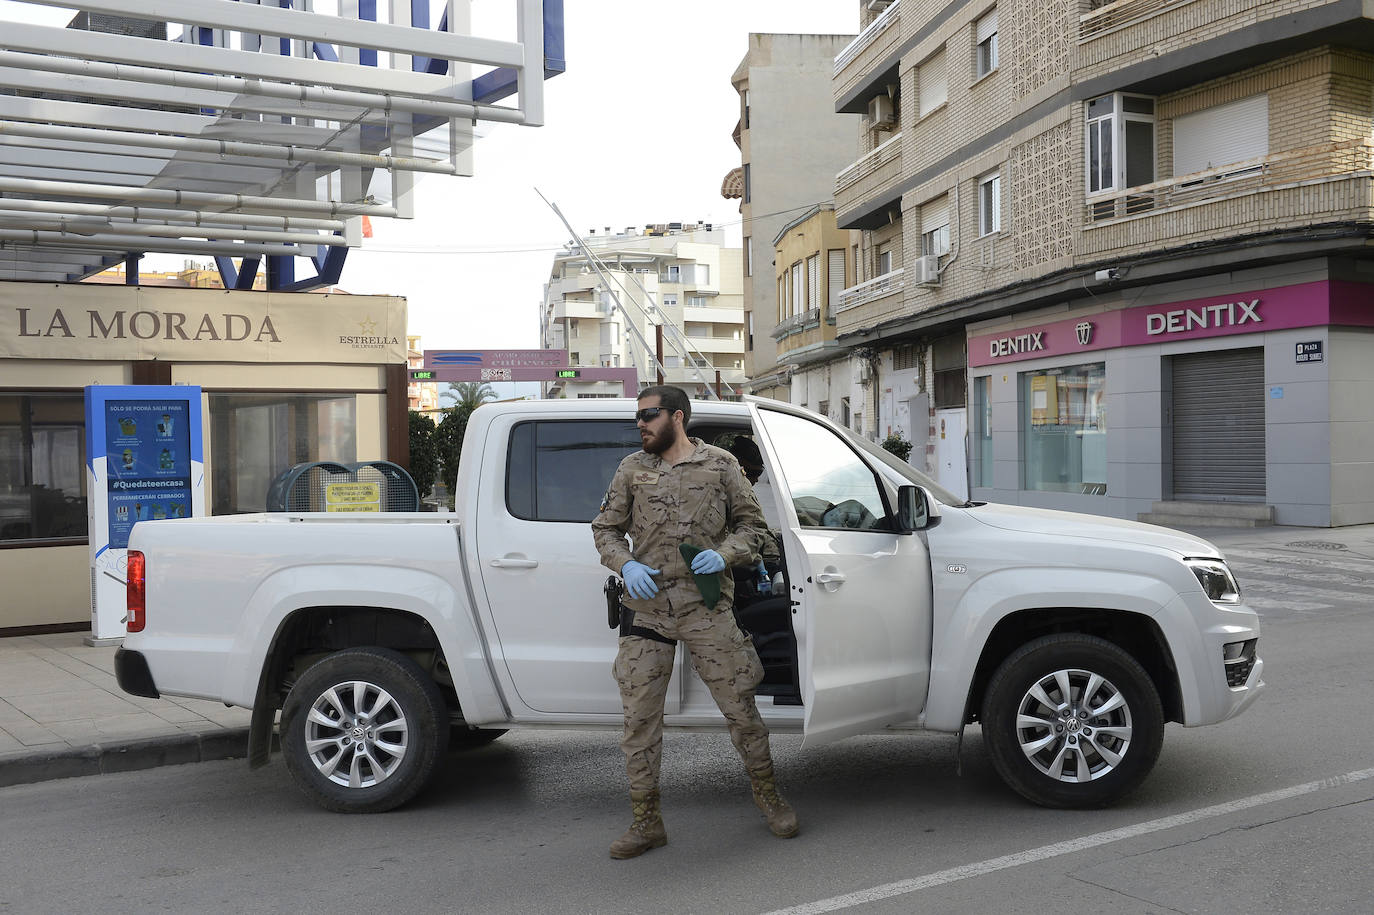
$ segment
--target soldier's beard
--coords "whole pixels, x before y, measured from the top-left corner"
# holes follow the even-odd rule
[[[641,433],[642,446],[644,451],[650,454],[659,455],[670,449],[677,441],[676,431],[673,426],[667,425],[662,433],[654,433],[647,430]]]

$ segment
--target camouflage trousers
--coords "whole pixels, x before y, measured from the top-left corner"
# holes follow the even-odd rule
[[[751,775],[766,774],[772,766],[767,729],[758,711],[753,692],[763,678],[763,668],[750,638],[738,628],[729,610],[721,612],[698,605],[675,614],[671,620],[653,625],[656,632],[681,641],[688,649],[694,669],[710,691],[715,702],[727,720],[730,737]],[[624,711],[624,731],[621,747],[625,755],[631,791],[652,790],[658,787],[662,748],[664,704],[675,656],[675,646],[636,636],[620,637],[618,654],[613,669],[621,694]]]

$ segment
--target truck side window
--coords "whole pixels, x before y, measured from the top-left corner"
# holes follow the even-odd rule
[[[534,521],[589,523],[598,513],[600,504],[616,468],[625,456],[641,449],[641,441],[633,420],[532,421],[517,424],[511,431],[507,470],[506,497],[507,508],[514,517]]]
[[[798,520],[802,527],[831,528],[862,530],[888,530],[887,510],[875,475],[852,448],[827,427],[798,416],[763,409],[763,422],[776,449],[781,471],[789,486]]]

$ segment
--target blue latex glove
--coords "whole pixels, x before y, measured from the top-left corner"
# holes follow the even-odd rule
[[[755,568],[755,572],[758,577],[758,590],[762,593],[767,593],[771,591],[771,578],[763,561],[760,561]]]
[[[627,591],[631,597],[638,599],[648,599],[657,594],[658,587],[651,576],[660,574],[660,570],[650,568],[646,565],[637,561],[631,560],[625,563],[621,570],[621,575],[625,582]]]
[[[695,574],[711,574],[719,572],[725,568],[725,559],[715,550],[707,549],[700,552],[693,558],[690,569]]]

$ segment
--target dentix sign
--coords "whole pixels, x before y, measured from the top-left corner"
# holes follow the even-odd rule
[[[265,362],[390,363],[405,362],[405,300],[399,297],[334,294],[235,292],[220,290],[80,284],[0,283],[0,357],[70,359]]]

